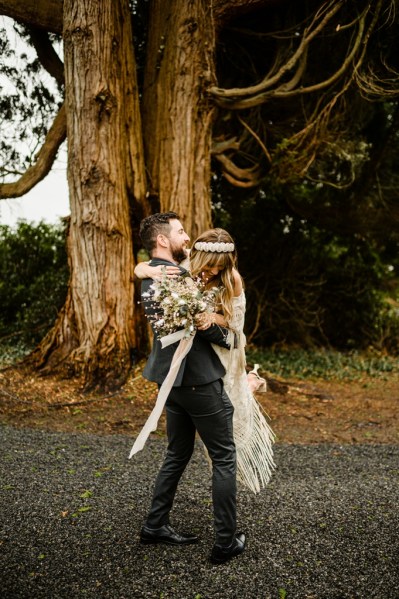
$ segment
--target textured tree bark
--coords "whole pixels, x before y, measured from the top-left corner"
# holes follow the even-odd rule
[[[137,204],[145,203],[145,178],[136,77],[128,0],[87,0],[80,2],[64,0],[65,85],[66,93],[68,149],[68,180],[70,193],[71,215],[68,242],[70,269],[71,274],[68,299],[55,327],[43,341],[32,357],[44,370],[61,366],[75,373],[84,373],[86,387],[110,388],[119,386],[125,380],[131,366],[131,349],[137,346],[134,317],[133,254],[129,200],[134,198]]]
[[[173,210],[181,216],[188,234],[193,237],[211,226],[210,177],[210,154],[213,108],[206,93],[207,87],[214,82],[214,26],[210,0],[193,0],[189,2],[153,0],[150,9],[150,24],[144,87],[143,120],[146,161],[150,182],[150,195],[154,210]]]

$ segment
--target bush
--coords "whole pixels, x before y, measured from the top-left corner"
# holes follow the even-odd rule
[[[64,227],[46,224],[42,222],[37,225],[20,221],[15,229],[5,225],[0,225],[0,337],[3,342],[11,339],[17,343],[32,345],[38,342],[54,322],[57,315],[65,300],[67,290],[68,274]]]
[[[393,234],[382,240],[332,230],[300,217],[291,210],[282,189],[270,187],[265,191],[259,190],[250,195],[247,191],[231,190],[215,183],[214,196],[214,223],[228,230],[236,240],[239,259],[239,269],[245,280],[247,300],[246,331],[249,342],[265,347],[297,346],[306,348],[325,347],[345,351],[356,349],[365,350],[371,346],[381,351],[398,352],[399,310],[393,310],[398,292],[398,243]]]

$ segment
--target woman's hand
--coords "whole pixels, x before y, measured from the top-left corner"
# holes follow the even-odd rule
[[[205,313],[198,314],[195,318],[196,325],[198,330],[205,330],[209,328],[212,324],[216,324],[216,315],[215,313],[211,313],[203,312]]]
[[[182,274],[180,270],[177,266],[165,266],[167,265],[150,266],[147,262],[142,262],[137,264],[134,271],[135,275],[140,279],[149,278],[156,280],[161,280],[165,273],[168,277],[175,278]]]
[[[218,325],[218,326],[226,328],[228,326],[226,321],[223,315],[218,313],[213,313],[215,312],[209,313],[205,312],[196,316],[196,325],[199,330],[205,330],[214,324]]]
[[[149,269],[151,269],[151,273],[150,277],[157,280],[161,279],[165,274],[171,278],[176,278],[182,274],[180,269],[176,266],[171,266],[159,265],[157,266],[149,266]]]

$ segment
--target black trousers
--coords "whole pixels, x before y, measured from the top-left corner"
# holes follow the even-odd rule
[[[211,383],[194,387],[173,387],[166,404],[168,447],[165,459],[156,479],[152,503],[146,524],[153,528],[169,523],[169,513],[172,507],[178,483],[193,453],[196,432],[197,430],[206,447],[212,463],[212,494],[216,543],[222,545],[228,545],[233,541],[236,530],[236,452],[234,443],[232,422],[234,409],[223,387],[223,381],[220,379]]]

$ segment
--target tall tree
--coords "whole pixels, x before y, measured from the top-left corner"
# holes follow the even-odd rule
[[[134,301],[132,235],[130,223],[130,199],[143,203],[146,193],[140,116],[129,7],[124,0],[98,2],[93,0],[77,4],[71,0],[64,0],[63,28],[68,146],[68,178],[71,206],[71,217],[68,239],[69,260],[71,277],[67,302],[54,328],[37,349],[33,357],[39,366],[51,367],[58,362],[82,366],[87,382],[105,385],[117,385],[124,381],[130,366],[130,351],[137,343],[134,321]]]
[[[84,374],[86,385],[113,386],[123,382],[131,365],[131,352],[139,346],[144,335],[134,298],[133,271],[138,221],[151,211],[173,209],[181,214],[192,237],[211,224],[211,173],[216,164],[228,182],[242,188],[256,188],[272,175],[276,180],[295,182],[305,177],[337,186],[350,185],[367,162],[366,146],[352,141],[348,125],[354,98],[396,98],[398,90],[390,74],[389,56],[392,46],[383,46],[378,28],[395,21],[391,0],[374,0],[363,7],[344,0],[309,0],[301,4],[292,0],[211,0],[133,2],[133,23],[139,7],[148,9],[148,25],[144,47],[145,65],[142,89],[138,87],[131,26],[129,0],[25,0],[22,11],[18,0],[0,0],[0,12],[29,27],[30,38],[45,69],[60,79],[60,66],[52,51],[48,32],[62,34],[64,43],[65,99],[36,159],[18,181],[0,183],[0,197],[18,197],[44,176],[66,134],[71,213],[68,241],[70,283],[67,301],[54,327],[33,354],[32,363],[48,372],[59,367]],[[310,206],[308,196],[290,197],[293,210],[318,214],[318,206]],[[327,201],[318,218],[329,214]],[[339,41],[333,54],[330,39]],[[367,52],[374,42],[373,61]]]

